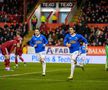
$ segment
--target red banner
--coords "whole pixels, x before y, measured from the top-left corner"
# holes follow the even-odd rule
[[[105,47],[103,46],[88,46],[88,55],[97,56],[104,56],[106,54],[105,51]]]

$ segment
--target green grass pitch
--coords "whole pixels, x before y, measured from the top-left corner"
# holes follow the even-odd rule
[[[23,63],[19,63],[19,67],[15,69],[12,67],[14,67],[14,63],[11,64],[11,67],[15,70],[13,71],[6,71],[5,72],[3,63],[0,63],[0,90],[108,90],[108,72],[104,70],[104,65],[100,64],[89,64],[85,66],[85,71],[83,71],[79,68],[77,68],[75,69],[74,80],[67,80],[68,75],[69,77],[70,71],[70,64],[63,64],[47,63],[47,71],[46,76],[42,76],[41,74],[42,70],[41,65],[40,63],[27,63],[27,66],[24,66]]]

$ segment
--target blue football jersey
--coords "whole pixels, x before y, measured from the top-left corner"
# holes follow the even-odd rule
[[[75,34],[73,37],[71,34],[67,34],[64,39],[64,45],[66,46],[67,43],[71,44],[71,47],[69,47],[70,53],[73,53],[75,51],[79,51],[80,45],[80,41],[83,41],[86,45],[88,43],[87,40],[88,39],[86,39],[80,34]]]
[[[45,45],[48,44],[48,41],[44,35],[40,34],[39,36],[34,36],[36,35],[32,36],[32,37],[29,44],[30,44],[30,46],[34,47],[32,46],[36,45],[35,50],[36,54],[37,53],[44,51],[45,51]]]

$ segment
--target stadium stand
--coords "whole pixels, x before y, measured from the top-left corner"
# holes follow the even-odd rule
[[[22,22],[23,20],[23,9],[24,5],[23,4],[23,0],[3,0],[3,2],[0,2],[0,22]],[[31,13],[29,12],[34,8],[38,1],[39,0],[27,0],[26,4],[27,6],[26,5],[27,11],[27,13]]]
[[[107,4],[108,6],[108,1],[106,0],[86,0],[85,4],[83,5],[81,10],[82,12],[81,19],[80,17],[81,21],[82,21],[86,23],[108,23],[108,8]]]
[[[27,13],[30,13],[31,11],[35,6],[39,0],[27,0],[26,4],[27,2]]]
[[[13,39],[13,38],[15,35],[17,31],[21,32],[21,36],[24,37],[28,32],[28,25],[25,21],[25,23],[23,23],[23,0],[3,0],[1,1],[0,2],[0,44],[11,39]],[[27,13],[31,11],[30,10],[35,6],[36,3],[37,5],[38,0],[27,0],[26,5],[27,3]]]
[[[99,3],[100,0],[86,0],[86,2],[90,2],[88,3],[83,5],[82,8],[82,14],[79,19],[81,20],[77,23],[73,24],[75,29],[76,29],[77,33],[79,33],[86,37],[88,39],[89,43],[89,45],[96,46],[101,45],[99,46],[105,45],[105,43],[108,37],[108,25],[101,27],[101,28],[97,26],[94,27],[90,26],[89,28],[88,23],[108,23],[108,14],[107,16],[108,11],[107,2],[105,0],[101,0]],[[27,34],[28,29],[26,24],[26,30],[24,29],[24,25],[20,23],[18,22],[22,22],[22,19],[18,19],[20,18],[24,18],[22,16],[23,13],[22,8],[22,0],[3,0],[7,3],[1,3],[0,1],[0,22],[17,22],[19,23],[12,24],[14,23],[10,23],[10,25],[7,25],[7,23],[2,27],[0,27],[0,43],[4,42],[13,38],[17,30],[21,32],[23,37],[24,37],[25,34]],[[53,24],[48,26],[47,22],[46,24],[42,24],[40,27],[41,32],[46,36],[49,41],[49,45],[62,45],[64,36],[68,33],[69,26],[72,26],[68,24]],[[36,5],[34,4],[33,6],[32,4],[37,2],[39,0],[28,0],[27,5],[27,10],[28,12],[33,8],[31,7]],[[13,7],[9,5],[7,5],[11,3],[12,3]],[[49,27],[49,26],[53,26],[54,28]],[[45,0],[48,1],[53,1],[51,0]],[[14,16],[18,18],[16,19],[14,17]],[[96,11],[96,14],[93,12]],[[21,20],[21,21],[17,21],[17,20]],[[67,1],[67,0],[63,0],[65,1]],[[72,1],[74,1],[73,0],[69,0]],[[57,0],[52,0],[55,1]],[[20,9],[19,7],[20,5]],[[74,0],[75,1],[77,0]]]
[[[81,13],[82,13],[79,19],[79,22],[74,24],[74,28],[76,29],[77,33],[79,33],[86,37],[89,43],[89,45],[94,46],[104,46],[108,37],[108,32],[107,34],[108,30],[108,14],[107,16],[108,10],[108,5],[107,7],[108,2],[105,0],[86,0],[85,4],[82,5],[81,9]],[[43,32],[47,27],[48,32],[46,33],[48,33],[47,35],[44,31],[43,34],[45,34],[49,41],[49,44],[55,45],[59,45],[61,43],[57,41],[59,41],[63,39],[65,34],[69,32],[67,31],[69,27],[69,25],[62,24],[64,25],[58,24],[52,24],[48,25],[48,24],[46,25],[42,25],[40,29],[41,31],[41,28]],[[101,26],[102,23],[106,24],[104,25],[106,26]],[[94,25],[89,25],[91,23]],[[66,29],[63,27],[67,27]],[[56,43],[58,42],[59,44]],[[52,25],[52,29],[51,27]],[[42,28],[43,27],[45,28]],[[58,28],[55,28],[56,27]]]
[[[45,0],[45,2],[72,2],[77,0]]]
[[[1,28],[0,26],[0,44],[2,44],[2,43],[7,41],[13,39],[16,34],[16,32],[20,32],[22,37],[24,37],[28,32],[27,33],[28,29],[27,31],[27,25],[25,25],[25,30],[24,28],[24,24],[15,23],[17,24],[15,24],[11,23],[9,27],[7,23],[5,23],[4,26],[4,28]]]
[[[94,46],[104,46],[108,37],[108,32],[107,34],[108,30],[108,26],[105,26],[101,27],[95,26],[83,25],[80,23],[75,23],[73,26],[78,34],[81,34],[86,37],[89,43],[89,45]],[[69,26],[72,26],[68,24],[62,24],[60,25],[56,28],[48,28],[47,24],[46,26],[45,24],[44,27],[45,29],[47,26],[47,31],[43,29],[39,29],[43,31],[41,32],[47,37],[49,41],[49,45],[64,45],[62,44],[63,42],[64,37],[68,32]]]
[[[4,2],[0,2],[0,22],[22,22],[23,20],[22,13],[23,15],[23,8],[22,10],[23,6],[22,8],[23,5],[22,0],[4,0]],[[19,6],[20,6],[20,7],[19,8]]]

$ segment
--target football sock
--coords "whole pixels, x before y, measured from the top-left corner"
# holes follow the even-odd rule
[[[15,64],[18,64],[18,60],[16,56],[15,59]]]
[[[45,61],[43,62],[42,63],[43,74],[47,73],[46,72],[46,62]]]
[[[18,58],[23,62],[24,62],[24,59],[21,57]]]
[[[74,72],[75,68],[75,64],[73,60],[71,60],[71,71],[70,76],[73,77]]]

